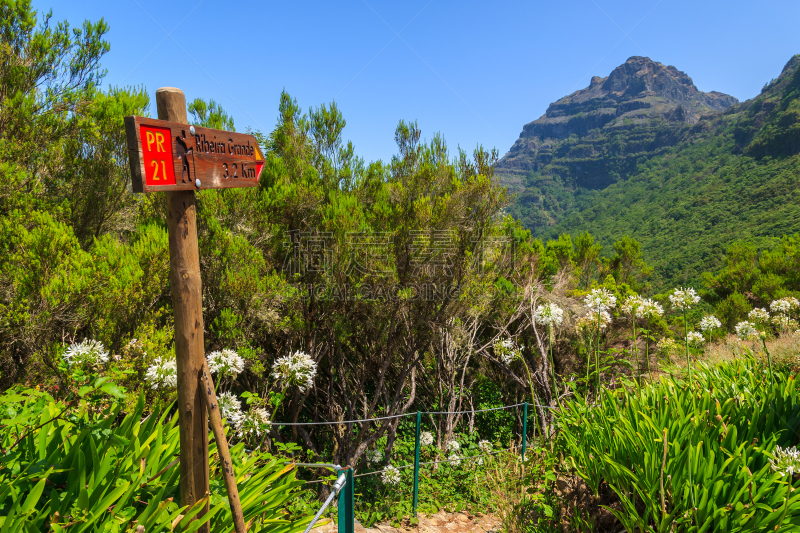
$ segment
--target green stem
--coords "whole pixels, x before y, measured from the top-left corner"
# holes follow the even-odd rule
[[[636,323],[635,314],[634,312],[632,321],[633,325],[633,346],[632,348],[634,352],[636,363],[636,371],[635,380],[637,385],[640,389],[640,368],[638,356],[638,351],[636,329]]]
[[[525,367],[528,379],[529,385],[534,407],[534,437],[538,427],[537,418],[538,420],[537,398],[535,392],[531,375],[527,363],[520,355],[520,359]],[[544,435],[543,431],[540,431],[540,435]]]
[[[594,341],[590,335],[587,352],[586,376],[586,381],[585,379],[587,398],[588,394],[590,385],[589,380],[589,371],[591,364],[591,356],[592,348]]]
[[[647,331],[645,339],[646,341],[646,360],[649,378],[651,383],[653,379],[650,366],[649,350],[650,332],[650,321],[648,318],[647,327]]]
[[[685,336],[685,342],[687,366],[689,381],[689,392],[692,397],[694,408],[695,401],[692,383],[691,371],[688,340],[688,329],[686,313],[686,307],[684,307],[683,312]],[[695,508],[695,500],[692,469],[692,448],[690,445],[689,452],[689,476],[692,499],[692,507]]]
[[[598,312],[597,331],[596,349],[595,358],[596,384],[596,394],[599,399],[600,387],[599,362],[599,351],[600,331],[600,327],[601,321],[600,312]]]
[[[771,360],[771,355],[769,351],[766,346],[765,338],[762,337],[761,340],[762,340],[762,344],[767,355],[768,362],[771,381],[772,386],[774,386],[774,378],[772,365]]]
[[[556,400],[560,408],[560,400],[558,396],[558,391],[555,373],[554,370],[554,362],[552,348],[552,338],[553,328],[550,324],[548,334],[549,352],[551,368],[551,374],[553,382],[553,386]]]
[[[688,329],[686,313],[686,309],[684,306],[683,311],[684,324],[685,334],[685,345],[686,353],[687,367],[690,389],[692,384],[692,377],[691,373],[690,358],[688,340]]]

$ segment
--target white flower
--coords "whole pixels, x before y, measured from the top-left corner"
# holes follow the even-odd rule
[[[790,318],[786,315],[780,314],[775,314],[771,319],[772,323],[782,329],[787,330],[791,330],[796,329],[798,324],[796,320]]]
[[[478,446],[481,452],[485,454],[491,453],[493,449],[491,442],[490,442],[486,440],[481,440],[478,444]]]
[[[644,300],[639,296],[634,294],[627,297],[622,305],[621,309],[623,313],[629,316],[635,317],[639,317],[640,310],[644,304]]]
[[[700,301],[700,297],[698,296],[693,288],[677,288],[673,292],[669,297],[672,307],[683,310],[689,309]]]
[[[305,390],[313,385],[313,380],[317,371],[317,366],[315,361],[306,353],[298,350],[292,354],[282,357],[275,361],[272,368],[272,377],[278,379],[285,387],[297,385],[301,392],[305,392]]]
[[[699,324],[699,328],[704,332],[719,328],[723,324],[713,315],[708,315],[701,319]]]
[[[773,301],[770,305],[770,309],[774,312],[788,314],[792,309],[796,309],[800,305],[800,301],[793,297],[786,297]]]
[[[244,360],[235,351],[228,349],[222,349],[224,350],[211,352],[207,356],[209,370],[213,373],[218,373],[234,377],[244,371]]]
[[[548,326],[553,326],[557,327],[560,326],[563,320],[563,310],[554,303],[550,303],[538,306],[534,313],[534,321],[538,324]]]
[[[758,331],[754,325],[750,322],[746,321],[742,321],[735,326],[735,330],[738,337],[743,340],[752,340],[757,339],[759,335]]]
[[[616,297],[612,295],[609,291],[603,288],[593,289],[584,299],[584,303],[586,308],[595,313],[606,311],[614,307],[616,303]]]
[[[420,435],[420,445],[423,446],[428,446],[434,443],[434,437],[432,433],[428,431],[423,431]]]
[[[663,307],[659,304],[651,299],[644,299],[641,306],[638,310],[637,318],[653,319],[658,317],[663,316],[664,312]]]
[[[690,331],[687,335],[687,340],[690,345],[697,345],[702,344],[705,340],[703,334],[695,331]]]
[[[218,405],[220,411],[221,417],[227,420],[229,424],[237,428],[241,425],[243,416],[241,409],[241,402],[235,395],[229,392],[224,392],[217,397]]]
[[[159,357],[154,360],[152,365],[146,371],[145,376],[145,380],[151,383],[152,389],[177,387],[177,364],[175,359],[166,360]]]
[[[260,437],[268,428],[271,423],[270,418],[270,413],[266,410],[262,408],[252,408],[242,415],[238,428],[239,437],[245,438],[251,436]]]
[[[378,449],[374,449],[366,451],[366,456],[368,463],[379,463],[383,458],[383,452]]]
[[[598,313],[591,313],[579,318],[576,323],[576,327],[579,329],[584,328],[593,331],[598,330]],[[611,315],[606,311],[599,312],[599,327],[601,330],[606,328],[611,321]]]
[[[381,479],[384,484],[389,485],[397,485],[401,479],[401,475],[399,469],[389,464],[384,470]]]
[[[586,327],[593,330],[596,330],[598,325],[598,317],[600,321],[599,324],[601,329],[606,329],[611,322],[611,315],[606,311],[602,311],[599,313],[591,313],[583,317],[583,322]]]
[[[662,352],[670,354],[678,349],[678,345],[673,339],[667,338],[663,338],[657,343],[657,346]]]
[[[506,365],[510,365],[516,358],[521,356],[522,346],[516,347],[513,340],[508,338],[494,344],[495,355]]]
[[[461,462],[461,457],[456,453],[454,452],[449,455],[447,459],[449,463],[455,466],[459,466]]]
[[[452,440],[447,443],[446,449],[447,447],[447,451],[456,452],[460,449],[460,445],[458,441]]]
[[[783,449],[777,445],[773,454],[773,459],[769,460],[772,470],[780,473],[782,477],[787,475],[792,476],[796,473],[800,473],[800,453],[794,445],[790,448]]]
[[[770,317],[768,312],[763,308],[755,308],[748,313],[748,318],[752,321],[757,323],[761,322],[765,322],[769,321]]]
[[[63,358],[69,366],[78,365],[82,365],[97,366],[108,362],[109,355],[104,346],[101,342],[94,340],[87,340],[85,338],[83,342],[71,344],[63,354]]]

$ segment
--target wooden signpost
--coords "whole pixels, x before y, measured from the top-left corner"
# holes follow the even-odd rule
[[[256,186],[265,161],[254,136],[187,125],[185,95],[177,88],[163,87],[155,92],[159,120],[134,116],[124,117],[134,192],[166,192],[170,257],[170,279],[175,319],[175,338],[180,436],[180,506],[192,505],[206,497],[204,515],[208,510],[209,478],[208,449],[208,412],[212,412],[212,427],[221,453],[228,445],[219,446],[221,440],[225,440],[214,393],[205,363],[204,331],[202,309],[202,292],[196,222],[195,190]],[[237,533],[244,532],[244,521],[229,456],[221,457],[222,469]],[[207,525],[197,531],[208,532]]]
[[[134,192],[178,191],[183,190],[192,191],[205,188],[227,188],[256,186],[265,161],[253,135],[192,126],[180,122],[129,116],[125,120]]]

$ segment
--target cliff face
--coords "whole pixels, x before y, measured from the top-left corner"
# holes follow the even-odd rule
[[[682,130],[696,123],[702,115],[722,111],[738,102],[737,98],[718,92],[703,93],[697,89],[689,76],[672,66],[665,66],[648,58],[635,56],[630,58],[605,78],[593,77],[588,87],[565,97],[550,105],[544,116],[524,126],[520,137],[498,164],[497,172],[512,191],[519,192],[527,188],[526,178],[533,174],[555,178],[568,188],[601,189],[621,179],[645,157],[678,142]],[[608,168],[608,154],[613,156],[613,168]]]

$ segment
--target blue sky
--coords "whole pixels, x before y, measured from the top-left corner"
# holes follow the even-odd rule
[[[418,120],[425,138],[440,131],[454,154],[458,145],[470,151],[479,143],[505,154],[526,124],[542,115],[550,102],[588,85],[591,75],[605,76],[632,55],[644,55],[687,72],[701,91],[719,90],[743,100],[754,97],[800,47],[796,25],[800,17],[800,1],[779,1],[585,0],[546,2],[411,0],[349,0],[320,2],[119,0],[112,2],[73,0],[34,0],[34,6],[42,12],[52,7],[54,19],[77,24],[102,17],[110,24],[111,52],[104,58],[108,85],[144,85],[152,97],[159,86],[177,86],[190,98],[214,98],[234,117],[237,131],[250,127],[267,132],[274,128],[280,91],[285,88],[304,110],[336,100],[348,122],[343,134],[366,160],[389,160],[395,152],[394,130],[399,119]]]

